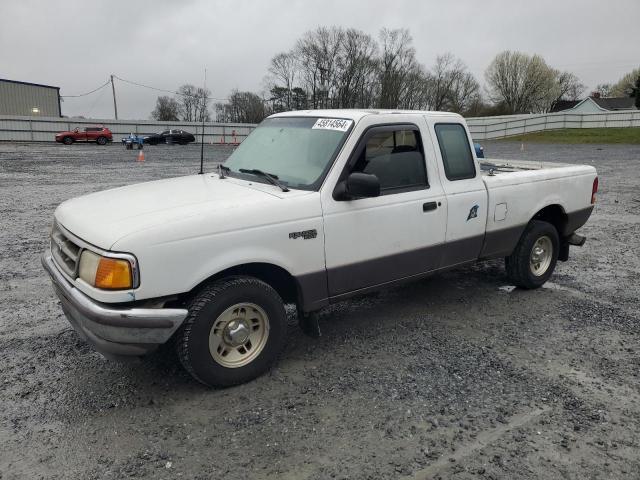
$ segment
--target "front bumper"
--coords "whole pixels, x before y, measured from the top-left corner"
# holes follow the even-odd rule
[[[188,313],[187,309],[154,308],[113,308],[108,305],[96,302],[74,287],[60,272],[54,262],[50,251],[46,251],[41,258],[43,266],[51,278],[54,288],[66,317],[81,337],[87,341],[99,352],[108,358],[117,358],[129,356],[140,356],[155,350],[158,346],[166,342],[180,326]]]

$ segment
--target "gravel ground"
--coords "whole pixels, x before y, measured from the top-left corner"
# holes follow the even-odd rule
[[[570,262],[559,264],[551,282],[537,291],[510,290],[499,260],[452,271],[412,284],[335,305],[321,313],[322,338],[304,337],[291,317],[288,347],[272,372],[250,383],[226,390],[208,390],[190,379],[169,352],[161,352],[135,363],[108,362],[81,342],[64,317],[40,264],[55,206],[67,198],[120,185],[197,172],[199,147],[148,147],[144,164],[119,146],[0,144],[0,365],[0,478],[138,478],[313,479],[552,478],[593,479],[640,478],[640,346],[639,341],[640,249],[640,146],[572,145],[526,145],[504,142],[485,144],[487,156],[595,164],[599,171],[601,190],[596,211],[582,232],[589,237],[585,247],[572,249]],[[231,150],[209,146],[206,151],[209,167]]]

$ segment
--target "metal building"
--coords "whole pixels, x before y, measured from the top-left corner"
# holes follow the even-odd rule
[[[2,79],[0,79],[0,115],[38,116],[47,117],[61,117],[59,87]]]

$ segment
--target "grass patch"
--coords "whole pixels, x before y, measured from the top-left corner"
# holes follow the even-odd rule
[[[546,131],[508,137],[500,140],[505,141],[531,142],[544,143],[585,144],[640,144],[640,128],[634,127],[627,128],[601,128],[579,129],[566,129]]]

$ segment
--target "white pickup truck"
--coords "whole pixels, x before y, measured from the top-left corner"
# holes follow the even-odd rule
[[[551,275],[558,260],[568,260],[569,245],[583,245],[584,237],[573,233],[586,222],[593,210],[598,181],[592,166],[509,162],[478,163],[465,122],[460,115],[436,112],[335,110],[292,112],[273,115],[261,123],[215,172],[116,188],[68,200],[56,208],[49,249],[43,254],[42,263],[51,277],[64,312],[78,333],[107,357],[140,356],[173,339],[182,364],[199,382],[222,387],[247,381],[267,370],[284,346],[287,326],[284,304],[295,304],[303,330],[319,333],[314,312],[327,305],[370,290],[382,288],[478,260],[505,257],[508,278],[522,288],[539,288]]]

